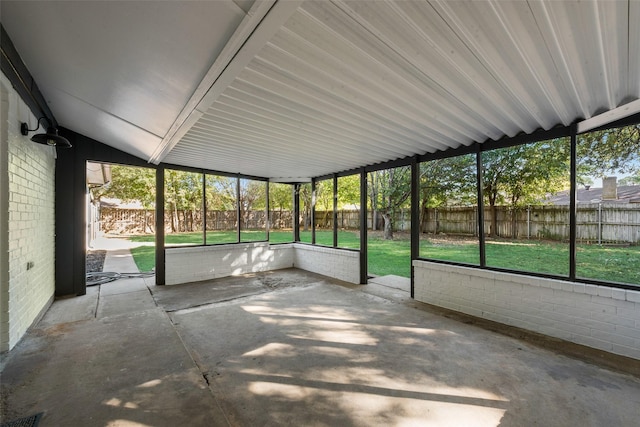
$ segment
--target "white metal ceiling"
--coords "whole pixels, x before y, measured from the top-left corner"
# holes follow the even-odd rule
[[[1,0],[0,5],[2,24],[41,90],[58,122],[63,126],[145,159],[150,157],[209,69],[244,18],[250,4],[228,0],[209,2],[139,1],[13,1]]]
[[[228,24],[216,43],[214,33],[189,31],[193,10],[171,25],[171,35],[180,34],[198,47],[180,53],[175,45],[170,53],[189,68],[197,56],[211,47],[192,75],[181,75],[181,96],[154,99],[161,105],[140,101],[126,94],[169,90],[161,72],[151,73],[149,82],[110,81],[131,71],[124,60],[117,70],[104,63],[108,87],[89,74],[99,72],[95,68],[81,69],[76,83],[68,81],[68,89],[59,89],[61,77],[31,70],[46,96],[56,100],[56,89],[83,99],[110,88],[111,98],[100,107],[113,116],[132,117],[131,123],[155,136],[146,149],[134,134],[121,136],[119,149],[142,154],[152,162],[163,162],[266,177],[295,179],[317,176],[390,160],[563,125],[612,110],[640,97],[640,1],[367,1],[309,1],[299,2],[257,2],[239,24],[242,14],[215,18]],[[61,101],[52,103],[52,110],[64,126],[92,135],[67,116],[75,110]],[[104,47],[118,51],[109,32],[94,30],[81,27]],[[84,127],[104,126],[103,134],[118,134],[117,123],[91,119]],[[154,57],[152,53],[135,62],[143,77]],[[30,47],[16,43],[19,52],[35,62],[40,52],[22,53]],[[128,39],[158,36],[131,30]],[[212,66],[202,78],[203,62]],[[121,3],[111,3],[106,9],[123,7]],[[180,5],[178,9],[194,7],[190,2]],[[125,17],[114,18],[121,28]]]

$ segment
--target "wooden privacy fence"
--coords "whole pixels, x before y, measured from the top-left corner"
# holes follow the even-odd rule
[[[487,235],[514,238],[526,238],[568,241],[570,237],[569,214],[569,205],[539,205],[519,208],[500,206],[493,209],[485,206],[484,215],[484,230]],[[578,204],[576,214],[576,238],[578,242],[595,243],[623,243],[640,244],[640,203],[605,203]],[[477,207],[450,207],[434,209],[427,209],[422,218],[422,231],[426,233],[440,234],[478,235],[477,218]],[[496,218],[496,230],[491,230],[492,218],[495,212]]]
[[[484,217],[484,230],[487,235],[511,238],[524,238],[568,241],[570,236],[569,217],[569,205],[539,205],[519,208],[499,206],[494,209],[485,206]],[[640,244],[640,203],[605,203],[579,204],[577,208],[577,220],[576,237],[579,242],[602,243]],[[430,208],[421,213],[421,232],[431,234],[478,235],[477,206]],[[109,233],[134,234],[153,233],[155,226],[155,214],[153,210],[102,208],[100,213],[101,231]],[[202,230],[202,213],[198,211],[177,211],[165,217],[165,231],[169,233],[174,229],[178,232]],[[236,230],[237,211],[207,211],[207,230]],[[266,211],[241,211],[241,225],[243,229],[261,229],[266,227]],[[337,224],[340,229],[359,229],[359,210],[337,211]],[[279,210],[269,212],[271,229],[292,229],[292,212]],[[394,218],[394,230],[410,231],[410,210],[404,209],[396,212]],[[318,228],[333,229],[333,211],[316,211],[316,224]],[[376,216],[376,229],[381,230],[383,226],[382,216],[368,212],[367,227],[371,229]],[[491,230],[492,218],[496,214],[496,230]],[[303,224],[302,214],[299,223]]]
[[[122,234],[140,234],[155,233],[155,210],[125,209],[101,207],[100,212],[100,230],[105,233]],[[201,211],[178,210],[170,212],[165,211],[164,229],[166,233],[177,232],[184,232],[202,230],[203,219]],[[220,211],[208,210],[206,220],[207,230],[235,230],[237,226],[237,211]],[[242,229],[258,229],[265,228],[266,220],[266,211],[241,211]],[[271,229],[292,228],[292,213],[288,211],[278,211],[270,211]]]
[[[135,209],[125,209],[101,207],[99,216],[100,220],[100,231],[105,233],[122,234],[138,234],[155,233],[155,211],[151,210]]]
[[[356,230],[360,228],[360,210],[341,210],[337,212],[337,224],[339,229],[349,229]],[[394,214],[394,231],[408,231],[411,229],[410,218],[410,209],[401,209]],[[333,229],[333,211],[316,210],[316,224],[318,228],[329,229]],[[384,221],[381,214],[376,215],[371,211],[367,211],[367,225],[368,229],[373,229],[374,219],[375,217],[376,230],[382,230],[384,225]]]

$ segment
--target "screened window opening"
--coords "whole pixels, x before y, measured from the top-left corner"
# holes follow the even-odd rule
[[[630,126],[586,133],[578,136],[577,149],[576,275],[580,278],[601,280],[640,285],[640,124]]]
[[[293,185],[281,183],[269,183],[269,242],[274,243],[287,243],[293,241]]]
[[[238,240],[237,229],[238,225],[237,216],[237,178],[224,176],[205,174],[206,204],[206,244],[236,243]]]
[[[178,170],[166,169],[164,182],[165,190],[165,245],[169,246],[176,245],[204,245],[203,220],[203,201],[202,174]]]
[[[239,204],[240,226],[240,242],[263,241],[267,240],[267,233],[266,229],[267,221],[267,201],[266,196],[267,182],[245,179],[240,179],[239,184]]]
[[[337,178],[337,211],[336,215],[338,236],[337,246],[343,248],[356,249],[360,249],[360,175],[350,175]]]
[[[476,155],[466,155],[420,163],[420,200],[420,257],[477,265],[480,263],[479,252],[479,241]]]
[[[308,243],[312,242],[311,230],[312,200],[312,188],[311,183],[305,183],[300,185],[299,190],[299,197],[300,209],[298,221],[299,221],[300,238],[300,242]]]
[[[315,207],[314,220],[316,244],[324,246],[333,246],[333,194],[333,179],[327,179],[325,180],[317,181],[315,187]]]
[[[569,276],[569,205],[554,203],[554,196],[570,189],[570,138],[559,138],[489,151],[481,153],[483,170],[484,224],[486,259],[487,266],[538,273]]]

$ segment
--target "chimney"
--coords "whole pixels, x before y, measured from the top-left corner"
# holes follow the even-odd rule
[[[617,200],[617,177],[613,176],[614,177],[607,177],[603,178],[602,200]]]

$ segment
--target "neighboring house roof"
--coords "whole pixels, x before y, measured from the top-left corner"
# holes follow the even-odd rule
[[[622,185],[617,187],[617,199],[613,200],[612,199],[602,200],[602,188],[579,188],[577,192],[577,199],[578,203],[597,203],[601,202],[614,203],[640,203],[640,185]],[[556,205],[568,205],[570,201],[569,196],[569,191],[565,190],[547,198],[546,202]]]

